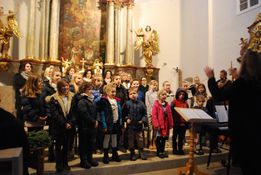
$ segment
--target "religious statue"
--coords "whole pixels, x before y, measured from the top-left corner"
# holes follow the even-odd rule
[[[65,60],[62,56],[61,60],[62,58],[62,72],[64,77],[65,75],[65,73],[70,66],[71,66],[71,62],[69,61],[67,60],[69,59]]]
[[[82,52],[81,47],[78,41],[74,41],[73,46],[71,50],[71,58],[70,60],[72,64],[80,64],[80,59],[81,61],[83,50]]]
[[[14,13],[11,11],[10,10],[8,14],[4,14],[3,7],[1,7],[0,10],[0,54],[1,52],[0,58],[4,58],[7,59],[11,57],[8,55],[8,51],[10,47],[10,40],[13,35],[14,35],[19,38],[21,38],[21,32],[19,31],[17,21]]]
[[[101,60],[99,59],[95,59],[93,65],[93,70],[94,74],[102,75],[103,64]]]
[[[242,47],[241,48],[240,54],[242,57],[247,48],[248,39],[244,38],[240,38],[240,44],[238,44]]]
[[[93,49],[90,47],[86,46],[84,52],[84,58],[87,60],[92,60],[94,53]]]
[[[135,49],[138,49],[142,47],[142,52],[145,59],[146,65],[146,67],[153,67],[152,62],[152,56],[158,54],[159,52],[159,46],[158,39],[158,35],[156,31],[151,29],[152,28],[148,25],[147,25],[144,32],[143,28],[138,29],[136,33],[137,37],[137,39],[135,43]]]

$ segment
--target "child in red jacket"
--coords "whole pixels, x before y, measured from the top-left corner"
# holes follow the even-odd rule
[[[169,131],[173,126],[173,122],[172,115],[171,111],[170,106],[166,101],[167,96],[167,92],[164,90],[160,90],[158,93],[158,100],[156,100],[153,106],[152,111],[152,123],[154,128],[156,132],[156,140],[157,156],[161,158],[169,157],[165,151],[165,143],[169,136]]]

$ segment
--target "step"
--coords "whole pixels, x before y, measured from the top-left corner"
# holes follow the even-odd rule
[[[86,174],[91,175],[122,175],[140,173],[176,168],[185,166],[189,156],[188,151],[188,146],[185,149],[185,155],[175,155],[171,154],[172,150],[170,147],[166,149],[169,154],[169,157],[163,159],[156,157],[156,151],[153,151],[145,149],[145,151],[148,157],[148,160],[141,160],[139,159],[135,161],[129,161],[129,153],[123,153],[119,151],[120,157],[123,160],[120,162],[111,162],[108,164],[103,164],[102,159],[103,155],[94,154],[94,158],[99,162],[99,166],[87,170],[79,167],[80,160],[78,156],[75,160],[68,162],[71,167],[71,171],[63,172],[63,174],[86,175]],[[194,160],[195,164],[206,164],[208,156],[208,148],[204,149],[205,154],[200,156],[194,154]],[[226,160],[228,156],[228,150],[222,150],[222,153],[212,154],[211,162],[215,162],[224,159]],[[51,163],[46,160],[44,167],[44,175],[55,174],[55,163]],[[30,169],[30,174],[35,174],[34,170]]]

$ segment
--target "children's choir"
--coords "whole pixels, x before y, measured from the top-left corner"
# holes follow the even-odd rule
[[[205,85],[200,82],[198,77],[195,78],[195,84],[178,88],[175,94],[169,81],[164,81],[160,90],[157,80],[151,80],[148,84],[145,76],[140,79],[132,78],[130,74],[123,72],[121,74],[113,73],[109,70],[104,71],[104,76],[93,73],[90,69],[84,72],[78,71],[75,67],[71,67],[63,77],[59,68],[50,65],[46,70],[42,77],[28,72],[23,86],[16,97],[19,102],[18,116],[25,122],[34,125],[28,131],[43,129],[44,124],[49,126],[49,133],[53,141],[54,145],[49,147],[49,161],[56,161],[56,171],[61,172],[65,170],[71,170],[67,162],[74,158],[74,154],[79,153],[80,159],[80,167],[88,169],[99,165],[99,163],[93,159],[93,154],[98,152],[103,154],[103,163],[107,164],[111,161],[121,162],[118,151],[128,149],[130,153],[129,159],[134,162],[138,157],[143,160],[147,160],[147,156],[144,151],[153,151],[156,147],[156,155],[161,158],[168,158],[165,144],[169,141],[169,137],[172,136],[172,153],[178,155],[184,155],[184,145],[186,141],[186,131],[190,125],[175,111],[175,107],[180,107],[187,108],[192,107],[199,108],[204,110],[213,116],[213,106],[216,102],[207,102],[209,98],[206,91]],[[206,145],[206,131],[205,126],[198,126],[199,139],[196,154],[204,154],[203,145]],[[193,105],[188,101],[189,99],[194,102]],[[190,98],[189,94],[194,94]],[[212,104],[209,108],[207,104]],[[108,153],[112,153],[111,158]]]

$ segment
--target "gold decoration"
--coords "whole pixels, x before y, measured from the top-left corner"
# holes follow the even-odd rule
[[[62,70],[63,76],[65,76],[67,69],[71,66],[71,62],[69,60],[68,62],[68,58],[66,61],[63,57],[61,58],[62,62]]]
[[[101,60],[99,59],[95,59],[93,65],[93,70],[94,74],[102,75],[103,64]]]
[[[149,66],[146,70],[146,74],[145,72],[147,78],[150,80],[152,79],[153,72],[154,72],[153,68],[149,68]]]
[[[10,47],[10,40],[13,35],[14,35],[19,38],[21,38],[21,33],[18,28],[18,24],[14,13],[11,11],[8,12],[8,14],[4,14],[3,7],[1,7],[0,10],[0,54],[1,52],[0,58],[3,59],[8,59],[11,57],[8,55],[8,51]]]
[[[136,33],[137,39],[135,43],[135,49],[137,50],[141,48],[142,47],[143,56],[144,56],[146,64],[146,67],[153,67],[152,62],[152,56],[158,54],[160,50],[159,51],[158,35],[156,31],[151,29],[151,27],[147,25],[144,32],[143,28],[138,29]]]
[[[256,19],[252,25],[248,27],[249,31],[248,31],[250,34],[250,38],[248,46],[248,50],[249,49],[255,52],[260,53],[261,53],[261,45],[260,47],[261,43],[261,13],[258,14]]]
[[[0,61],[0,71],[7,71],[8,69],[8,62],[2,61]]]
[[[256,19],[252,25],[248,27],[248,31],[250,36],[250,39],[249,40],[242,38],[240,38],[241,41],[240,46],[241,44],[240,56],[242,56],[237,59],[240,63],[242,60],[242,58],[244,54],[245,54],[247,50],[251,50],[258,53],[261,53],[261,19],[261,13],[259,13],[256,18]]]
[[[82,70],[81,68],[82,72],[84,72],[85,68],[85,63],[88,62],[84,59],[86,58],[82,58],[80,61],[82,64]]]

